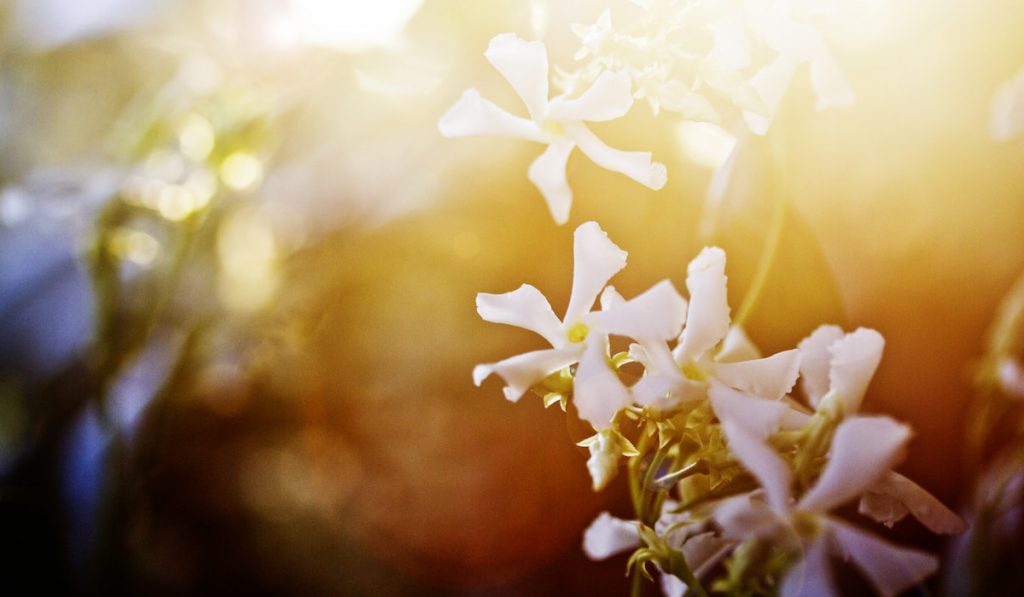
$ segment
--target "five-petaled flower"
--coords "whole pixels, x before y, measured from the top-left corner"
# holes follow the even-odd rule
[[[862,495],[880,480],[901,458],[910,434],[909,428],[885,417],[853,417],[843,421],[836,430],[827,462],[816,482],[795,503],[792,494],[793,475],[789,466],[765,441],[762,435],[733,420],[722,421],[730,448],[742,464],[761,484],[763,491],[727,499],[717,507],[715,516],[725,536],[740,540],[755,538],[788,548],[800,558],[784,575],[780,589],[782,596],[824,596],[837,594],[831,577],[828,560],[830,554],[853,561],[880,594],[895,595],[932,574],[937,568],[936,557],[915,550],[894,546],[830,515],[830,511]]]
[[[730,327],[725,270],[726,255],[720,248],[706,248],[689,264],[686,284],[690,297],[685,326],[674,349],[670,351],[666,343],[641,340],[633,351],[646,368],[646,374],[633,388],[634,400],[641,405],[668,411],[685,402],[719,394],[732,394],[731,390],[774,401],[781,399],[794,385],[799,374],[799,350],[793,349],[763,358],[738,327]],[[778,416],[799,416],[779,409]],[[767,408],[776,409],[785,405],[778,403]]]
[[[547,148],[529,167],[528,176],[544,197],[554,220],[561,225],[568,220],[573,195],[566,178],[566,164],[571,153],[576,146],[593,161],[604,168],[621,173],[652,189],[658,190],[664,186],[667,177],[665,165],[653,161],[650,153],[617,150],[605,144],[583,123],[613,120],[625,115],[634,103],[628,74],[607,72],[598,77],[589,88],[578,97],[561,96],[548,99],[548,59],[545,46],[540,42],[528,42],[508,32],[492,38],[485,56],[502,74],[526,105],[531,119],[510,114],[484,98],[474,89],[467,90],[439,121],[439,130],[446,137],[457,137],[483,135],[507,136],[547,144]]]
[[[614,415],[631,402],[630,394],[608,363],[608,334],[665,341],[679,333],[685,312],[685,302],[668,281],[663,281],[635,298],[625,301],[611,291],[601,298],[608,311],[591,312],[593,305],[609,280],[625,266],[627,253],[614,244],[595,222],[587,222],[577,228],[574,237],[574,267],[572,291],[564,317],[560,321],[545,297],[533,286],[526,284],[514,291],[502,294],[479,293],[477,297],[477,311],[487,321],[512,325],[533,331],[548,341],[552,347],[511,357],[496,363],[478,365],[472,372],[476,385],[495,372],[507,382],[504,391],[507,400],[516,401],[528,390],[554,372],[579,362],[574,378],[573,401],[580,415],[598,430],[608,428]]]

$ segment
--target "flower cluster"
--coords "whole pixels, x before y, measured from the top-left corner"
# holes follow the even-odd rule
[[[602,513],[585,533],[584,550],[596,560],[633,548],[630,564],[648,576],[651,565],[661,572],[667,594],[679,594],[686,585],[699,594],[703,592],[698,577],[724,566],[725,574],[713,587],[724,591],[819,595],[835,593],[828,566],[830,556],[850,560],[882,595],[896,594],[936,571],[937,560],[931,555],[893,545],[835,516],[834,510],[859,499],[859,514],[890,527],[909,513],[935,533],[959,533],[965,524],[924,489],[892,470],[899,464],[911,434],[908,427],[887,417],[859,415],[862,399],[881,358],[884,342],[879,332],[863,328],[847,333],[835,326],[821,326],[795,348],[764,357],[739,327],[730,324],[724,251],[707,247],[688,265],[686,300],[667,279],[629,300],[607,284],[626,264],[627,253],[614,244],[595,222],[587,222],[575,231],[573,286],[566,314],[560,319],[542,294],[529,284],[504,294],[478,294],[477,309],[483,319],[532,330],[552,346],[476,367],[473,378],[478,385],[494,373],[505,381],[504,397],[515,402],[532,389],[550,404],[571,405],[596,434],[582,442],[592,453],[587,465],[596,491],[608,485],[626,458],[636,520],[625,521]],[[799,380],[803,397],[793,394]],[[611,350],[623,338],[623,351]]]
[[[785,93],[801,65],[808,64],[818,110],[852,104],[856,96],[838,66],[816,23],[827,9],[820,3],[755,0],[630,0],[641,12],[628,15],[621,27],[613,26],[611,12],[607,9],[592,26],[577,25],[572,29],[582,42],[576,58],[583,62],[579,69],[561,72],[560,85],[571,90],[587,84],[605,71],[627,72],[634,83],[635,97],[647,99],[654,114],[663,109],[681,114],[686,119],[721,123],[725,112],[738,110],[752,133],[765,135]]]
[[[493,135],[522,139],[547,145],[530,166],[527,175],[543,196],[556,223],[567,222],[573,196],[565,172],[570,153],[577,147],[598,166],[623,174],[652,189],[661,190],[667,180],[665,165],[653,161],[650,152],[624,151],[607,146],[584,123],[615,120],[628,114],[635,99],[646,99],[656,116],[663,108],[687,119],[727,125],[723,113],[743,121],[755,134],[765,134],[799,66],[807,64],[820,109],[852,104],[855,94],[839,68],[814,20],[820,7],[800,3],[763,0],[630,0],[634,15],[622,28],[614,28],[610,10],[606,10],[592,26],[576,25],[572,29],[580,39],[576,69],[554,68],[554,80],[562,93],[549,99],[549,65],[546,47],[539,41],[526,41],[509,32],[493,37],[484,56],[506,79],[526,106],[529,118],[513,115],[484,98],[476,89],[468,89],[439,121],[439,130],[446,137]]]

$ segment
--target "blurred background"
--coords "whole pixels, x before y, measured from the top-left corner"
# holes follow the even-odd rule
[[[528,333],[479,321],[474,295],[534,284],[562,311],[571,287],[571,230],[593,218],[630,254],[630,266],[612,282],[628,297],[667,277],[684,289],[685,265],[705,243],[725,247],[734,313],[755,276],[776,201],[787,201],[782,239],[747,330],[766,353],[792,346],[821,323],[877,327],[888,342],[864,409],[906,420],[916,431],[903,471],[953,508],[976,508],[975,483],[1016,431],[977,431],[978,402],[1000,392],[982,384],[998,307],[1024,269],[1024,137],[994,140],[989,127],[995,90],[1024,66],[1023,7],[1013,0],[846,2],[824,33],[858,97],[854,106],[817,112],[806,73],[799,74],[766,138],[717,136],[638,102],[626,118],[593,127],[612,147],[650,151],[669,168],[668,185],[656,193],[574,154],[568,165],[575,198],[570,224],[557,228],[525,173],[538,147],[504,139],[442,139],[436,121],[468,86],[515,113],[526,114],[512,90],[482,55],[491,37],[506,30],[546,42],[553,64],[571,67],[578,44],[569,24],[593,23],[610,1],[420,0],[7,0],[0,2],[0,572],[0,593],[146,593],[553,595],[626,593],[625,557],[592,564],[580,550],[582,531],[601,509],[630,517],[623,480],[595,496],[585,469],[584,425],[531,397],[510,405],[494,381],[472,387],[471,366],[540,347]],[[935,590],[968,593],[970,536],[954,551],[907,520],[889,534],[895,540],[947,554],[948,581],[933,580]],[[1020,474],[1006,540],[981,539],[1021,562]],[[1024,335],[1010,305],[1007,326]],[[1012,341],[997,350],[1024,352]]]

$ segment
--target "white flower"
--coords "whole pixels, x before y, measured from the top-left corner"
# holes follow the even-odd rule
[[[992,98],[989,128],[993,139],[1004,142],[1012,139],[1024,133],[1024,69],[1022,69],[1011,78],[1000,85],[995,92]]]
[[[763,66],[750,78],[749,83],[758,93],[766,109],[764,113],[744,109],[744,117],[751,131],[762,136],[766,133],[799,66],[804,63],[809,64],[811,83],[817,98],[816,110],[852,105],[855,100],[854,91],[840,70],[822,34],[814,24],[798,17],[788,3],[759,0],[747,0],[736,6],[723,4],[718,19],[709,26],[714,34],[714,44],[710,57],[711,61],[726,73],[739,73],[751,65],[752,48],[755,43],[761,43],[777,53],[773,61]]]
[[[726,290],[725,254],[720,248],[706,248],[689,264],[686,284],[690,294],[685,326],[674,350],[670,352],[666,343],[641,340],[635,356],[646,366],[647,374],[633,388],[634,399],[639,404],[660,409],[670,409],[685,401],[704,398],[710,389],[722,386],[770,400],[780,400],[793,387],[799,374],[799,352],[795,349],[781,352],[766,358],[756,358],[760,355],[739,328],[730,328],[729,309]]]
[[[832,325],[822,325],[798,345],[801,357],[800,371],[804,390],[811,405],[816,409],[834,405],[838,406],[843,414],[854,414],[858,412],[869,384],[880,362],[885,342],[880,333],[870,328],[860,328],[846,335],[840,327]]]
[[[851,560],[882,595],[895,595],[932,574],[937,568],[937,558],[915,550],[894,546],[829,515],[829,511],[861,495],[878,482],[901,457],[910,433],[907,427],[885,417],[856,417],[845,420],[836,430],[828,462],[815,484],[794,504],[791,493],[792,475],[788,465],[757,435],[729,420],[723,422],[730,448],[744,466],[762,485],[767,503],[749,494],[726,500],[717,507],[715,515],[726,536],[741,539],[756,537],[788,545],[803,555],[783,577],[780,595],[836,595],[828,565],[829,554]]]
[[[884,338],[876,330],[861,328],[845,335],[839,326],[823,325],[800,343],[802,385],[810,403],[815,409],[837,410],[840,417],[851,416],[859,412],[867,388],[880,362],[884,346]],[[958,534],[967,529],[964,521],[916,483],[890,470],[862,496],[859,506],[859,512],[890,527],[910,513],[933,532],[947,534]]]
[[[543,43],[525,41],[510,32],[492,38],[485,56],[503,75],[526,105],[531,119],[512,115],[484,98],[474,89],[468,89],[440,120],[438,129],[446,137],[485,135],[507,136],[547,144],[547,148],[530,166],[528,176],[541,192],[555,221],[560,224],[567,222],[573,195],[566,179],[566,164],[572,150],[577,147],[599,166],[623,174],[652,189],[661,189],[666,181],[666,170],[663,164],[652,162],[650,152],[628,152],[611,148],[598,139],[584,123],[606,121],[624,116],[633,104],[629,76],[623,73],[603,72],[583,94],[575,98],[561,96],[548,100],[548,57]]]
[[[669,338],[678,333],[685,316],[686,303],[667,280],[626,302],[611,292],[605,304],[617,303],[612,313],[591,313],[592,306],[610,278],[625,266],[627,253],[614,244],[595,222],[586,222],[576,229],[574,239],[574,267],[572,291],[564,317],[560,321],[545,297],[535,287],[525,284],[515,291],[503,294],[477,294],[477,311],[487,321],[512,325],[533,331],[547,340],[552,347],[519,355],[495,363],[478,365],[472,374],[477,385],[493,373],[500,375],[507,383],[504,393],[507,399],[515,402],[532,386],[558,370],[579,362],[574,381],[573,401],[581,417],[598,429],[606,429],[617,412],[630,403],[631,395],[608,364],[608,334],[621,334],[636,337]]]
[[[673,527],[687,520],[687,514],[675,514],[671,512],[678,504],[672,500],[665,500],[661,516],[655,526],[655,531],[666,539],[671,548],[681,550],[688,565],[696,577],[701,577],[717,565],[737,543],[733,540],[722,538],[711,532],[692,533],[686,526]],[[585,553],[591,560],[603,560],[618,554],[635,549],[642,544],[637,520],[621,520],[603,511],[584,532],[583,547]],[[669,597],[679,597],[686,593],[686,585],[673,575],[662,573],[661,582],[663,593]]]

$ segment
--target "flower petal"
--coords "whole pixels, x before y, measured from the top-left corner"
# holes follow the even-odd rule
[[[799,352],[796,348],[761,359],[732,363],[714,363],[710,365],[712,375],[727,385],[766,399],[777,400],[789,392],[795,384],[799,374]]]
[[[990,134],[994,140],[1002,142],[1008,141],[1024,133],[1024,69],[1021,69],[1011,78],[1000,85],[992,96],[989,128]]]
[[[689,264],[686,285],[690,295],[686,326],[680,338],[680,342],[674,353],[678,362],[695,361],[725,337],[729,329],[729,306],[728,306],[725,270],[726,256],[722,249],[715,247],[707,247]]]
[[[614,286],[608,285],[601,293],[599,301],[602,311],[608,310],[618,305],[625,303],[626,301],[622,295],[616,290]]]
[[[705,395],[705,388],[704,384],[689,380],[681,375],[676,376],[655,374],[647,374],[631,387],[633,399],[638,405],[654,408],[658,410],[665,411],[675,408],[684,402],[701,398]]]
[[[934,573],[938,567],[938,560],[933,556],[913,549],[898,547],[835,519],[829,519],[829,531],[832,536],[834,549],[841,555],[853,561],[880,594],[888,596],[897,595]]]
[[[607,121],[622,117],[629,111],[633,103],[630,76],[625,72],[603,71],[585,92],[575,99],[557,98],[551,101],[547,117],[554,120],[589,121]]]
[[[829,377],[831,391],[836,392],[844,407],[844,412],[849,414],[858,412],[867,387],[879,364],[884,346],[884,339],[877,331],[867,328],[859,328],[832,345],[831,349],[832,355]]]
[[[581,418],[589,422],[598,430],[610,428],[612,420],[617,413],[631,403],[630,392],[609,365],[607,355],[607,337],[592,332],[587,341],[587,345],[576,372],[574,383],[573,400]]]
[[[757,114],[751,111],[744,111],[744,117],[751,132],[760,135],[766,134],[770,126],[795,73],[797,64],[794,60],[781,54],[776,60],[762,68],[751,78],[750,85],[758,94],[767,110],[767,114]]]
[[[573,285],[569,303],[563,321],[567,327],[582,321],[584,315],[590,311],[596,299],[609,280],[626,265],[627,253],[614,244],[596,222],[591,221],[580,225],[574,233],[574,262]]]
[[[686,317],[686,301],[676,290],[670,281],[663,280],[640,295],[619,305],[591,314],[589,319],[605,333],[633,338],[639,341],[671,340],[679,334]]]
[[[664,186],[667,180],[667,171],[664,164],[652,161],[652,154],[648,152],[626,151],[611,148],[599,139],[583,123],[569,122],[566,125],[566,133],[594,163],[608,170],[621,173],[645,186],[654,190],[659,190]]]
[[[967,524],[958,516],[927,491],[903,475],[890,471],[861,498],[858,512],[890,527],[909,512],[934,533],[943,534],[960,534],[967,530]]]
[[[516,290],[500,294],[478,293],[476,300],[477,313],[485,320],[494,323],[511,325],[532,331],[542,336],[554,347],[564,346],[567,340],[560,321],[554,313],[547,300],[537,288],[524,283]]]
[[[648,375],[659,375],[683,379],[684,377],[665,341],[645,341],[630,345],[630,357],[643,365]]]
[[[534,351],[514,356],[496,363],[477,365],[473,371],[474,383],[478,386],[491,374],[496,373],[504,379],[507,385],[503,390],[506,398],[510,401],[517,401],[534,385],[542,381],[549,375],[580,360],[582,345],[573,344],[560,348]]]
[[[438,126],[440,133],[446,137],[459,137],[483,135],[492,135],[510,137],[540,142],[545,142],[544,132],[535,122],[511,114],[489,101],[481,97],[477,89],[468,89],[440,120]]]
[[[763,441],[756,434],[739,423],[726,418],[721,422],[730,448],[749,473],[753,475],[765,489],[769,504],[778,512],[789,511],[790,504],[792,475],[788,465]]]
[[[636,521],[627,521],[612,516],[607,512],[601,512],[584,532],[583,543],[584,553],[592,560],[602,560],[622,552],[637,548],[640,544],[640,536]]]
[[[821,398],[829,391],[829,372],[832,355],[830,348],[834,343],[843,338],[844,334],[840,327],[833,325],[821,325],[806,338],[799,343],[798,348],[800,352],[800,372],[802,379],[802,386],[810,404],[816,408]]]
[[[836,62],[832,54],[827,49],[823,48],[810,62],[811,82],[817,98],[816,109],[820,111],[833,107],[851,106],[856,100],[855,92]]]
[[[800,509],[824,513],[861,495],[881,479],[902,457],[905,446],[910,436],[910,428],[887,417],[855,417],[844,420],[837,429],[833,439],[828,462],[814,486],[804,495],[799,504]]]
[[[818,538],[807,545],[801,557],[785,574],[779,592],[780,597],[825,597],[838,594],[832,579],[827,549],[828,544],[825,538]]]
[[[732,325],[729,330],[714,358],[715,361],[721,363],[727,363],[752,360],[761,358],[761,354],[759,350],[749,338],[741,326],[737,325]]]
[[[548,102],[548,59],[546,49],[542,42],[523,40],[513,33],[504,33],[496,36],[491,40],[484,56],[506,79],[526,105],[533,119],[538,121],[546,117]]]
[[[763,440],[782,429],[800,429],[811,419],[808,415],[794,410],[783,402],[761,398],[742,393],[713,382],[708,390],[713,410],[718,418],[723,421],[728,420],[743,426]]]
[[[566,169],[568,159],[575,146],[573,142],[561,140],[551,143],[543,153],[531,163],[528,172],[528,178],[540,191],[546,202],[550,212],[555,222],[560,225],[567,222],[573,197],[572,192],[567,180]]]
[[[727,538],[743,541],[753,538],[775,538],[783,527],[784,521],[779,518],[779,514],[761,499],[762,495],[759,491],[757,494],[743,494],[721,500],[714,507],[714,518],[721,528],[723,535]]]

